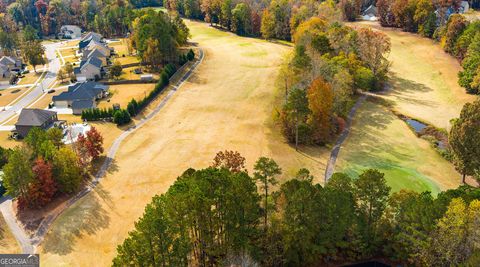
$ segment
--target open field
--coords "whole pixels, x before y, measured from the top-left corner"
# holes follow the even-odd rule
[[[114,85],[110,85],[109,90],[112,96],[108,98],[109,102],[108,103],[106,99],[99,102],[98,107],[101,108],[105,108],[112,107],[113,104],[120,104],[121,108],[126,108],[128,103],[134,98],[138,100],[142,99],[152,91],[155,86],[152,82],[148,84],[136,84]]]
[[[415,34],[403,32],[398,29],[380,27],[377,23],[367,22],[349,24],[355,26],[363,25],[382,31],[390,37],[392,45],[392,50],[388,59],[392,62],[391,71],[391,80],[393,87],[386,97],[394,103],[394,109],[408,116],[422,120],[440,128],[449,129],[450,125],[449,121],[453,118],[458,117],[461,109],[465,103],[474,101],[476,96],[467,94],[464,89],[457,84],[457,73],[462,69],[457,60],[443,51],[440,46],[430,39]]]
[[[348,138],[342,147],[338,158],[336,171],[343,171],[355,177],[364,170],[370,168],[375,168],[385,173],[386,180],[394,192],[406,188],[420,192],[428,190],[435,194],[442,190],[455,188],[461,183],[461,177],[455,170],[452,164],[441,157],[427,141],[417,137],[407,125],[386,108],[379,104],[369,101],[365,101],[357,112]]]
[[[208,166],[217,151],[227,149],[238,150],[247,160],[247,167],[251,170],[256,159],[261,156],[272,156],[282,167],[285,174],[280,180],[284,180],[300,167],[308,167],[317,178],[323,179],[325,163],[329,153],[327,149],[314,149],[297,153],[293,147],[287,145],[272,126],[273,103],[275,94],[274,83],[281,55],[290,48],[259,40],[240,37],[208,27],[206,23],[188,22],[193,38],[206,54],[204,61],[185,84],[150,122],[130,136],[122,144],[112,167],[95,191],[74,205],[56,221],[39,249],[43,265],[56,265],[103,266],[110,265],[117,245],[121,243],[153,195],[164,192],[187,167],[202,168]]]
[[[16,240],[10,231],[4,219],[4,218],[0,213],[0,253],[4,254],[15,253],[21,253],[21,250]]]

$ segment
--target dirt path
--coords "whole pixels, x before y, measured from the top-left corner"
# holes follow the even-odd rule
[[[343,131],[338,138],[331,152],[330,157],[327,164],[325,175],[325,185],[334,173],[336,161],[342,145],[349,135],[352,122],[357,110],[365,100],[368,97],[364,93],[357,101],[350,111],[347,118],[347,122],[345,127]]]

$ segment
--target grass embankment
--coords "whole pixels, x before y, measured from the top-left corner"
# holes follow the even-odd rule
[[[18,244],[15,238],[10,231],[5,221],[3,216],[0,213],[0,253],[5,254],[17,253],[21,253],[21,249]]]
[[[274,85],[282,54],[288,51],[288,47],[255,39],[238,37],[233,34],[211,28],[205,23],[187,22],[192,34],[192,40],[205,51],[205,59],[192,76],[155,117],[123,142],[110,170],[96,190],[74,205],[55,222],[40,249],[42,265],[60,265],[103,266],[110,265],[117,245],[121,243],[153,195],[164,192],[187,167],[202,168],[208,166],[217,151],[226,149],[237,150],[247,159],[247,166],[251,172],[254,162],[261,156],[273,157],[282,167],[286,174],[280,179],[285,180],[300,167],[308,167],[317,178],[323,179],[325,163],[330,151],[326,149],[313,149],[299,153],[283,141],[277,129],[273,129],[271,123],[276,92]]]
[[[438,154],[428,141],[417,137],[407,124],[382,105],[366,100],[357,112],[352,126],[351,133],[341,149],[337,163],[336,171],[342,171],[354,176],[369,168],[375,168],[385,173],[386,178],[393,191],[398,191],[403,188],[410,189],[420,192],[428,190],[435,194],[442,190],[458,187],[461,178],[452,165]]]

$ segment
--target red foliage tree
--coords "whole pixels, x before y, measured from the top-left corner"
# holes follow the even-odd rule
[[[96,159],[104,152],[103,143],[103,138],[102,136],[95,127],[92,127],[87,133],[86,135],[87,143],[86,143],[89,154],[92,159]]]
[[[224,151],[219,151],[214,158],[212,166],[218,168],[225,168],[231,171],[236,173],[238,172],[245,171],[245,159],[239,152],[235,151],[230,151],[226,150],[223,152]]]
[[[91,158],[88,147],[89,147],[89,142],[85,136],[86,135],[80,134],[79,134],[77,138],[77,140],[75,144],[75,150],[77,154],[79,163],[82,169],[86,170],[87,167],[91,160]]]
[[[34,163],[32,170],[35,176],[35,181],[30,185],[28,196],[27,205],[31,207],[42,207],[50,202],[57,191],[57,186],[52,176],[52,165],[41,158],[38,158]]]

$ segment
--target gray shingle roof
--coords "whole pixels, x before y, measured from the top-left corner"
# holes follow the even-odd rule
[[[102,64],[102,61],[96,57],[89,57],[88,59],[84,60],[81,61],[80,65],[80,69],[82,69],[85,65],[90,64],[98,68],[101,68]]]
[[[56,115],[57,113],[53,111],[51,111],[40,109],[27,109],[23,108],[21,112],[18,119],[17,123],[14,125],[21,126],[41,126],[44,122],[48,121],[51,117]]]
[[[94,106],[94,101],[92,100],[76,100],[72,102],[72,109],[84,109],[93,108]]]
[[[95,100],[96,96],[100,94],[102,91],[106,91],[107,87],[99,83],[93,82],[86,82],[84,83],[80,83],[73,85],[69,87],[67,92],[62,92],[61,94],[52,97],[52,101],[61,101],[90,100]]]

